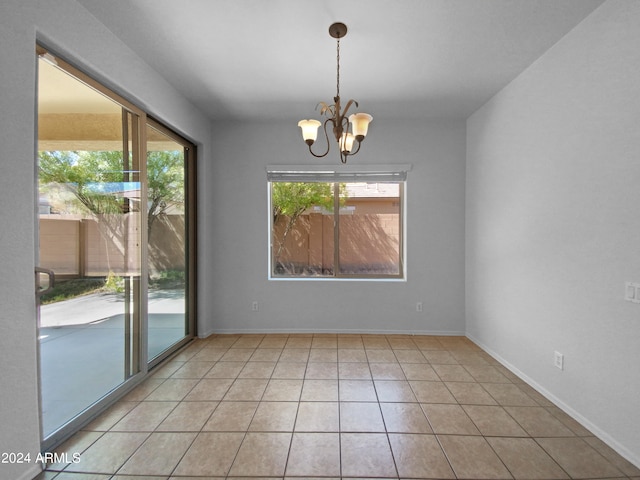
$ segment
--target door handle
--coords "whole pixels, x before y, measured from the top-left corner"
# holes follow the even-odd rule
[[[48,293],[53,289],[55,281],[55,274],[52,270],[40,267],[35,267],[35,274],[36,280],[35,284],[36,290],[36,295],[41,296]],[[41,287],[40,276],[42,274],[48,275],[48,284],[46,288],[42,289]]]

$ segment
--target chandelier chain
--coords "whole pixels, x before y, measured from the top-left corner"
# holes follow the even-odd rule
[[[337,78],[336,89],[337,93],[336,96],[339,97],[340,95],[340,38],[337,38]]]

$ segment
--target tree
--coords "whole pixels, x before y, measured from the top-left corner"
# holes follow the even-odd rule
[[[139,189],[141,182],[137,181],[128,186],[128,172],[124,172],[122,151],[40,151],[39,156],[39,177],[41,185],[54,185],[59,189],[71,193],[77,202],[76,206],[67,201],[58,202],[58,208],[62,208],[68,213],[79,208],[80,212],[96,215],[123,213],[129,211],[129,201],[126,197],[126,190]],[[148,222],[147,226],[149,237],[154,220],[171,208],[181,209],[184,203],[184,170],[182,153],[178,151],[156,151],[147,153],[147,190]]]
[[[283,217],[287,219],[283,234],[278,240],[278,246],[274,258],[274,265],[277,265],[285,245],[287,238],[301,215],[314,206],[318,206],[332,212],[334,201],[333,183],[307,182],[273,182],[272,187],[272,206],[273,220],[274,226],[279,218]],[[340,202],[344,203],[345,199],[343,193],[344,185],[339,185],[340,193]]]
[[[165,214],[169,208],[179,209],[183,214],[184,210],[184,158],[181,151],[154,151],[147,153],[147,186],[148,208],[148,234],[150,238],[153,223],[159,216]]]

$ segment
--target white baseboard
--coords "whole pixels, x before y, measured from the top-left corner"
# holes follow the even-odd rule
[[[441,331],[415,330],[411,331],[401,330],[389,330],[375,329],[364,331],[361,329],[344,329],[340,330],[332,329],[302,329],[288,328],[286,329],[216,329],[198,335],[199,338],[206,338],[211,335],[216,334],[315,334],[360,334],[364,335],[369,334],[396,335],[420,335],[443,336],[465,336],[465,332],[455,331]]]
[[[524,381],[566,413],[627,460],[640,468],[640,458],[617,441],[609,434],[600,428],[563,401],[558,398],[551,392],[525,374],[482,342],[477,339],[473,336],[467,333],[467,337],[479,346],[497,360],[505,367]]]

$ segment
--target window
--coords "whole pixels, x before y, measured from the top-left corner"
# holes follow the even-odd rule
[[[299,169],[292,166],[276,166],[268,168],[270,225],[270,278],[346,278],[369,279],[404,279],[404,195],[407,166],[357,168],[358,170],[344,167],[336,170],[303,168]]]

